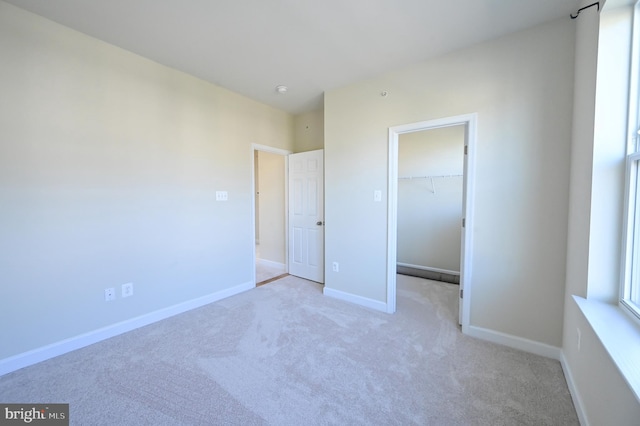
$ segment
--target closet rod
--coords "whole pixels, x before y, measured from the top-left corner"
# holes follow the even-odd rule
[[[417,179],[427,179],[444,178],[448,178],[461,177],[464,175],[460,174],[455,174],[457,175],[439,175],[419,176],[408,176],[398,177],[398,179],[406,180]]]

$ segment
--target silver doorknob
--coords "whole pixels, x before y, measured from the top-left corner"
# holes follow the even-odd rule
[[[320,226],[323,225],[323,222],[321,221],[319,221],[315,224]]]

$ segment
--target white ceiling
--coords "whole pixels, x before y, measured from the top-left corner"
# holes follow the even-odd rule
[[[306,112],[322,105],[322,94],[326,90],[342,86],[395,69],[401,68],[434,56],[558,18],[569,19],[569,14],[576,11],[579,0],[5,0],[10,3],[112,44],[291,113]],[[275,92],[276,85],[286,85],[290,89],[284,96]]]

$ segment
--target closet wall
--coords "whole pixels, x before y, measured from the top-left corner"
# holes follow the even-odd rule
[[[406,269],[431,272],[422,276],[429,278],[456,282],[460,269],[463,174],[464,125],[445,128],[428,130],[400,135],[399,141],[398,222],[398,245],[397,249],[398,273],[412,273]]]

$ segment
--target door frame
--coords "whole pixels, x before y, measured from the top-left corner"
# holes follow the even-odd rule
[[[255,181],[255,151],[260,151],[280,155],[284,157],[285,212],[285,272],[288,273],[289,268],[288,259],[289,255],[288,230],[288,224],[289,220],[288,213],[288,200],[289,196],[288,179],[288,167],[289,155],[294,152],[287,150],[254,143],[251,143],[251,186],[252,190],[251,205],[251,215],[252,221],[251,225],[252,259],[252,281],[255,288],[256,283],[256,234],[255,230],[256,216],[255,193],[256,192]]]
[[[460,304],[459,321],[462,326],[462,331],[467,333],[470,323],[470,319],[472,271],[474,193],[475,167],[475,151],[477,135],[477,113],[448,117],[391,127],[389,129],[388,199],[387,262],[387,312],[392,313],[396,311],[396,292],[397,236],[398,184],[398,155],[399,135],[414,132],[461,125],[465,126],[465,148],[463,176],[463,218],[465,225],[462,229],[460,277],[460,289],[459,296]]]

